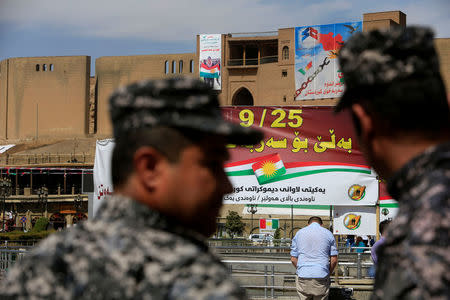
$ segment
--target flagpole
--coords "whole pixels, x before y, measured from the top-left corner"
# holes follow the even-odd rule
[[[291,205],[291,240],[293,237],[294,221],[293,220],[293,205]]]

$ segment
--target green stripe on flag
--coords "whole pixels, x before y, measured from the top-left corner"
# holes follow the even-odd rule
[[[327,169],[315,170],[299,172],[295,173],[282,175],[276,178],[274,178],[266,182],[266,183],[279,181],[286,179],[311,175],[322,173],[333,172],[349,172],[367,174],[371,174],[370,170],[351,169],[339,168],[331,168]],[[254,174],[253,170],[250,169],[248,170],[235,171],[227,172],[227,176],[245,176],[252,175]]]
[[[398,204],[394,203],[390,203],[386,204],[381,204],[378,206],[383,207],[398,208],[399,206]]]
[[[329,169],[325,169],[308,171],[300,172],[289,174],[283,175],[273,179],[267,181],[264,183],[268,183],[280,181],[293,178],[300,177],[317,174],[323,173],[334,172],[350,172],[367,174],[371,174],[371,170],[366,170],[346,169],[335,168],[331,168]]]
[[[212,73],[200,72],[200,77],[205,78],[219,78],[219,73]]]
[[[302,69],[297,70],[304,75],[307,73]]]
[[[272,229],[278,229],[279,227],[279,220],[277,219],[272,219]]]
[[[236,171],[226,172],[227,176],[243,176],[254,175],[254,171],[251,169],[247,170]]]

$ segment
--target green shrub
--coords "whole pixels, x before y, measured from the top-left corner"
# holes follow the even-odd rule
[[[1,233],[0,234],[0,240],[14,241],[27,240],[39,240],[45,238],[50,234],[54,232],[55,231],[48,231],[32,232],[34,231],[29,232],[15,231],[11,231],[13,232]]]
[[[45,231],[49,222],[48,218],[42,217],[36,221],[36,222],[32,230],[32,232],[38,232]]]

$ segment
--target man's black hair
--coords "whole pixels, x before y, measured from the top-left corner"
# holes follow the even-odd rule
[[[308,221],[308,224],[311,224],[312,222],[316,222],[320,224],[321,226],[323,223],[321,218],[317,216],[312,216],[314,217],[310,217]]]
[[[385,134],[391,136],[396,136],[413,132],[432,139],[441,137],[450,134],[450,111],[444,84],[441,78],[424,79],[422,78],[412,78],[394,82],[387,85],[367,87],[355,93],[355,99],[351,102],[361,104],[366,112],[374,118],[375,125]],[[353,122],[358,135],[360,132],[360,125],[353,115]]]

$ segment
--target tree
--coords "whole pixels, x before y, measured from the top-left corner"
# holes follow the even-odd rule
[[[227,217],[226,215],[226,219],[225,228],[227,233],[233,238],[235,234],[237,235],[241,235],[244,229],[245,225],[242,220],[242,218],[237,212],[233,211],[229,211]]]
[[[280,228],[278,228],[275,230],[274,237],[274,246],[280,246],[281,232]]]

